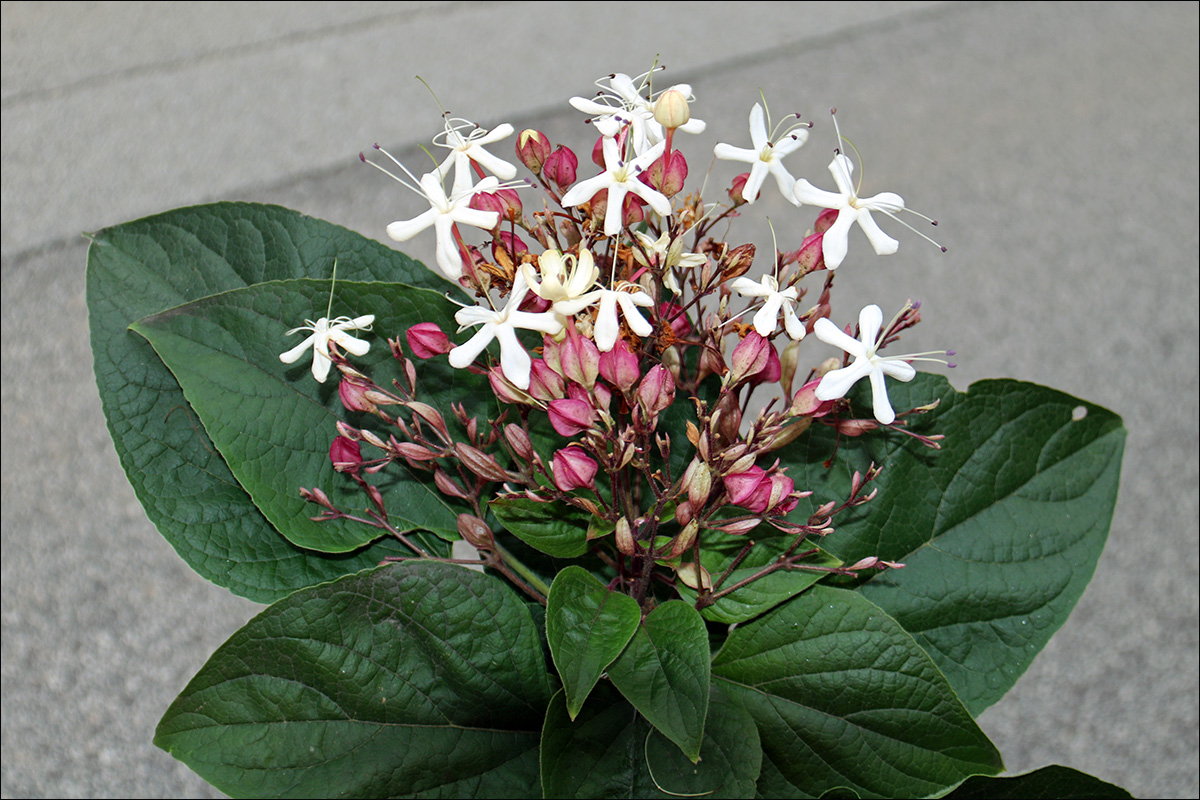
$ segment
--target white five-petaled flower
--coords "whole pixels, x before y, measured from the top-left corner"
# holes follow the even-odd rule
[[[752,147],[748,149],[735,147],[724,143],[718,143],[714,148],[714,155],[719,159],[737,161],[751,164],[750,172],[741,194],[749,205],[755,201],[768,174],[774,177],[782,194],[790,202],[794,202],[792,191],[795,180],[781,162],[784,157],[798,149],[808,140],[808,128],[795,128],[781,137],[779,141],[772,143],[767,132],[765,113],[760,103],[755,103],[749,115],[749,123]]]
[[[820,190],[803,178],[796,182],[793,191],[795,199],[800,203],[838,210],[837,220],[823,233],[822,250],[826,267],[831,270],[837,269],[847,253],[849,229],[855,221],[859,224],[877,254],[884,255],[896,253],[899,242],[882,231],[871,215],[871,211],[878,211],[893,217],[899,211],[904,209],[904,201],[899,195],[889,192],[881,193],[868,198],[859,198],[852,180],[853,164],[847,156],[839,152],[830,164],[829,169],[838,188],[838,194]]]
[[[499,214],[494,211],[487,211],[470,208],[468,204],[473,195],[480,192],[489,192],[499,187],[499,180],[494,177],[488,177],[463,191],[446,194],[438,174],[434,172],[423,175],[420,180],[420,192],[432,206],[429,210],[410,220],[393,222],[387,226],[387,234],[394,240],[404,242],[433,225],[437,236],[436,261],[443,274],[455,281],[463,275],[462,254],[453,232],[454,223],[461,223],[491,231],[499,222]]]
[[[645,266],[651,266],[650,260],[658,269],[663,271],[663,284],[676,294],[681,294],[682,290],[674,273],[674,268],[690,269],[707,263],[707,256],[702,253],[683,252],[683,234],[672,240],[669,231],[665,231],[657,240],[639,231],[635,231],[635,235],[642,247],[633,249],[633,255],[638,262]]]
[[[311,347],[313,353],[312,374],[318,382],[324,383],[330,370],[332,362],[329,352],[329,345],[331,341],[352,355],[363,356],[369,351],[370,343],[352,336],[346,331],[355,330],[369,330],[374,320],[374,315],[366,315],[355,318],[341,317],[330,320],[323,317],[314,322],[310,320],[305,320],[305,325],[287,331],[287,336],[302,331],[312,331],[310,335],[293,348],[283,353],[279,357],[284,364],[293,364]]]
[[[634,333],[641,337],[649,336],[653,331],[653,325],[642,316],[637,307],[652,307],[655,301],[638,284],[620,281],[615,289],[601,288],[573,299],[556,303],[554,311],[565,316],[572,316],[585,308],[598,303],[598,307],[593,330],[593,340],[599,352],[610,352],[618,341],[620,329],[619,310]]]
[[[815,391],[818,400],[825,401],[843,397],[856,382],[869,375],[872,389],[874,417],[883,424],[891,424],[896,418],[887,395],[885,375],[906,382],[912,380],[916,373],[915,368],[904,359],[918,358],[911,356],[884,358],[877,355],[878,339],[883,320],[882,310],[873,304],[862,308],[859,320],[860,340],[855,340],[826,318],[819,319],[814,325],[814,333],[824,342],[841,348],[855,358],[847,367],[828,372],[821,380]]]
[[[602,145],[605,164],[605,171],[599,175],[581,181],[569,189],[562,199],[562,206],[567,207],[576,206],[588,201],[601,190],[608,190],[607,205],[603,231],[606,236],[613,236],[619,233],[622,227],[623,204],[627,193],[634,193],[647,202],[655,212],[665,217],[671,214],[671,202],[662,194],[638,179],[638,174],[656,160],[665,151],[665,142],[660,142],[629,162],[622,161],[616,139],[604,137]]]
[[[780,291],[777,279],[772,275],[764,275],[762,282],[756,282],[744,276],[732,281],[731,288],[746,297],[765,297],[762,306],[752,319],[756,332],[763,337],[771,336],[778,326],[778,317],[782,308],[785,329],[790,338],[798,341],[805,336],[805,327],[796,314],[794,306],[798,299],[798,290],[794,285]]]
[[[446,120],[444,132],[434,138],[434,144],[452,150],[435,171],[443,179],[453,166],[455,174],[451,195],[459,195],[468,191],[473,181],[473,173],[469,163],[473,161],[502,180],[511,180],[517,175],[517,168],[512,164],[486,151],[483,146],[494,143],[512,134],[515,130],[511,124],[505,123],[489,131],[461,118],[450,118]],[[470,133],[465,136],[460,131],[470,128]]]
[[[515,334],[516,328],[539,331],[551,335],[559,333],[564,326],[552,312],[535,313],[518,310],[530,288],[521,272],[517,272],[506,306],[500,312],[484,305],[462,308],[454,316],[461,330],[472,325],[481,325],[480,329],[467,342],[452,349],[448,354],[449,362],[455,368],[465,368],[473,362],[494,338],[499,340],[501,353],[501,369],[505,377],[514,385],[523,390],[529,389],[532,361]]]
[[[653,101],[642,96],[634,78],[622,73],[615,73],[596,82],[602,90],[596,98],[572,97],[569,102],[576,109],[591,116],[598,131],[605,137],[615,137],[624,125],[630,125],[630,135],[635,155],[641,155],[650,147],[664,140],[665,134],[662,125],[654,119],[655,106]],[[707,125],[701,120],[692,118],[677,129],[686,133],[702,133]],[[690,84],[679,84],[668,88],[678,91],[690,100],[692,96]],[[642,75],[636,80],[641,81],[648,76]]]

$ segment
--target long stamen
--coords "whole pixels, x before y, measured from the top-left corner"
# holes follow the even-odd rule
[[[425,193],[419,188],[420,181],[399,161],[393,156],[376,143],[373,147],[382,153],[401,169],[408,177],[412,182],[410,182],[398,176],[386,168],[366,158],[364,153],[360,152],[360,160],[364,163],[370,165],[412,191],[424,197]]]
[[[920,231],[897,216],[897,214],[882,208],[874,209],[878,210],[885,214],[913,232],[917,235],[939,248],[943,252],[947,252],[947,247]],[[899,209],[913,214],[929,222],[936,227],[937,221],[930,218],[918,212],[906,208]]]

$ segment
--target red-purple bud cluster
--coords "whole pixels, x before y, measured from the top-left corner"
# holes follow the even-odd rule
[[[786,515],[797,506],[799,499],[792,496],[794,489],[794,482],[780,471],[768,471],[753,465],[748,471],[736,474],[726,475],[723,480],[730,502],[756,514]]]

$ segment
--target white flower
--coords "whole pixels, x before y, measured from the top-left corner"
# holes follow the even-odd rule
[[[575,184],[562,198],[562,206],[567,207],[576,206],[588,201],[601,190],[608,190],[604,229],[605,236],[613,236],[619,233],[622,227],[622,209],[626,194],[632,192],[647,202],[656,213],[667,217],[671,212],[671,202],[662,194],[638,179],[638,175],[662,154],[666,143],[660,142],[629,162],[622,162],[616,139],[604,138],[602,146],[606,169],[603,173]]]
[[[499,180],[494,177],[485,178],[475,185],[447,196],[438,174],[434,172],[421,176],[419,193],[423,195],[432,206],[429,210],[411,220],[394,222],[388,225],[387,233],[394,240],[402,242],[407,241],[432,225],[437,235],[436,261],[442,272],[450,279],[456,280],[462,276],[462,254],[453,229],[455,222],[490,230],[499,223],[498,212],[473,209],[468,206],[472,195],[481,192],[489,192],[499,187]]]
[[[663,283],[678,296],[682,291],[674,273],[674,268],[690,269],[707,263],[707,256],[701,253],[683,252],[683,234],[671,240],[669,231],[665,231],[658,239],[636,230],[635,235],[642,247],[633,249],[634,258],[644,266],[654,266],[663,271]]]
[[[838,188],[838,193],[827,192],[816,188],[804,178],[796,182],[793,193],[799,203],[839,210],[837,220],[824,233],[822,247],[826,267],[831,270],[838,268],[847,253],[849,228],[856,220],[878,255],[894,254],[898,248],[898,241],[884,233],[871,216],[872,211],[879,211],[893,217],[897,211],[904,210],[904,201],[898,194],[887,192],[864,198],[858,197],[852,179],[853,164],[846,155],[838,153],[828,167]]]
[[[330,320],[324,317],[316,321],[305,320],[305,325],[287,331],[287,336],[302,331],[313,331],[310,335],[299,344],[278,356],[285,365],[295,363],[311,346],[313,353],[312,374],[318,382],[324,383],[331,367],[332,362],[329,352],[329,345],[331,341],[346,351],[357,356],[365,355],[369,351],[370,343],[347,334],[348,330],[369,330],[374,320],[374,315],[364,315],[353,319],[345,316]]]
[[[444,178],[453,166],[456,172],[450,195],[458,195],[467,192],[473,180],[473,173],[469,162],[473,161],[502,180],[511,180],[517,175],[517,167],[486,151],[484,146],[498,141],[512,134],[515,130],[511,124],[505,123],[489,131],[461,118],[450,118],[446,120],[444,132],[434,138],[434,144],[452,150],[435,171],[440,178]],[[470,133],[464,137],[459,131],[471,128]]]
[[[779,312],[782,308],[785,328],[790,338],[798,341],[805,336],[805,326],[796,315],[794,307],[798,299],[798,290],[794,285],[780,291],[776,277],[766,274],[760,283],[745,277],[740,277],[732,282],[731,287],[741,295],[749,297],[765,297],[763,304],[752,320],[756,331],[760,336],[767,337],[774,333],[778,325]]]
[[[559,310],[558,306],[567,304],[582,297],[594,286],[599,274],[592,255],[587,249],[582,247],[577,258],[553,249],[543,252],[538,259],[541,281],[537,280],[538,272],[531,263],[522,264],[521,269],[524,279],[536,295],[555,304],[555,311]]]
[[[665,140],[663,126],[654,119],[654,102],[641,96],[638,86],[630,76],[622,73],[615,73],[595,82],[602,90],[596,98],[572,97],[569,102],[576,109],[591,116],[598,131],[605,137],[615,137],[626,123],[630,126],[630,135],[635,155],[641,155],[650,147]],[[707,125],[701,120],[693,118],[677,129],[687,133],[702,133]],[[692,97],[690,84],[679,84],[668,88],[678,91],[691,101]],[[637,81],[644,81],[648,73],[638,77]]]
[[[461,330],[472,325],[481,325],[480,330],[467,342],[452,349],[448,355],[450,365],[460,369],[469,366],[494,338],[499,340],[501,352],[501,368],[504,375],[512,384],[525,391],[530,387],[531,358],[519,341],[514,330],[518,328],[538,331],[552,335],[559,333],[564,325],[550,312],[534,313],[517,310],[530,289],[523,275],[518,272],[506,305],[500,312],[484,305],[462,308],[454,316]]]
[[[872,386],[873,410],[876,419],[883,424],[891,424],[896,418],[886,392],[885,375],[901,381],[910,381],[916,374],[915,368],[904,359],[915,359],[919,356],[884,358],[877,356],[878,338],[883,320],[881,308],[872,304],[863,308],[860,313],[860,340],[853,339],[826,318],[819,319],[814,325],[814,333],[824,342],[841,348],[854,357],[854,361],[846,367],[829,372],[821,380],[815,391],[818,400],[825,401],[843,397],[856,382],[868,375]]]
[[[598,301],[599,305],[593,329],[593,339],[599,352],[611,352],[619,336],[620,327],[618,308],[633,332],[639,336],[649,336],[653,331],[653,325],[644,318],[638,308],[653,306],[654,301],[639,285],[621,281],[615,289],[600,289],[583,296],[574,301],[561,304],[561,313],[571,315]]]
[[[717,158],[748,163],[752,165],[742,193],[747,203],[751,204],[757,199],[760,189],[768,174],[773,176],[785,198],[793,203],[792,190],[795,180],[782,164],[782,158],[800,148],[807,140],[809,131],[803,127],[795,128],[783,135],[779,141],[772,143],[768,137],[764,109],[756,102],[749,115],[749,122],[752,147],[748,149],[735,147],[721,142],[714,147],[714,154]]]

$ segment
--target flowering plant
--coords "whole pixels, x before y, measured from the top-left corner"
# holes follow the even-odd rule
[[[1120,796],[1120,790],[1062,766],[1004,779],[999,754],[972,719],[1008,691],[1069,613],[1091,576],[1111,520],[1125,435],[1112,412],[1043,387],[1007,380],[979,382],[964,393],[912,365],[954,353],[894,354],[894,345],[922,319],[918,303],[907,303],[889,320],[876,304],[847,315],[832,306],[835,269],[861,269],[865,249],[848,244],[856,222],[877,255],[899,249],[871,212],[898,222],[906,203],[891,192],[862,197],[835,121],[831,126],[833,193],[792,175],[811,132],[794,114],[773,127],[764,101],[749,110],[751,149],[717,144],[715,159],[749,164],[715,200],[685,189],[690,167],[676,135],[703,131],[686,84],[654,92],[650,75],[603,78],[599,96],[570,100],[593,123],[595,176],[581,178],[579,156],[535,130],[485,129],[449,116],[434,143],[450,152],[419,178],[381,149],[368,161],[428,200],[429,211],[386,227],[401,242],[434,228],[436,272],[365,237],[279,207],[225,203],[179,210],[100,231],[89,248],[88,293],[98,384],[118,454],[151,520],[200,575],[269,606],[218,650],[166,712],[154,740],[219,788],[237,795],[654,796]],[[766,254],[728,234],[764,191],[778,189],[811,231]],[[514,157],[529,178],[496,149],[513,134]]]

